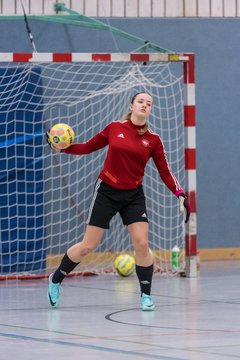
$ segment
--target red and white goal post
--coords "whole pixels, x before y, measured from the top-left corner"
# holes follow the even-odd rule
[[[192,212],[189,223],[184,226],[184,216],[179,213],[178,202],[161,181],[154,165],[150,162],[146,169],[144,185],[149,211],[150,226],[149,235],[149,245],[153,252],[155,261],[155,271],[171,273],[171,250],[176,243],[181,248],[181,268],[179,272],[185,273],[187,277],[197,277],[196,204],[196,127],[194,54],[189,53],[0,53],[0,117],[1,189],[0,194],[1,230],[0,279],[11,278],[40,277],[45,276],[56,267],[67,248],[80,240],[83,235],[85,224],[94,184],[102,166],[105,156],[105,150],[81,157],[52,153],[46,144],[44,134],[53,124],[63,122],[72,126],[76,135],[76,142],[85,141],[99,131],[111,121],[119,119],[128,110],[129,102],[133,94],[140,91],[149,91],[153,96],[153,112],[149,120],[150,128],[162,137],[172,170],[186,191],[190,200]],[[101,245],[79,265],[77,273],[82,274],[90,272],[99,273],[113,272],[113,260],[120,253],[134,253],[126,230],[122,225],[120,218],[116,217],[111,224],[111,230],[106,233]]]

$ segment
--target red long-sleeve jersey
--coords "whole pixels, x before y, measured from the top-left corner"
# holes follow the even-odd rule
[[[99,176],[102,180],[111,186],[118,189],[133,189],[142,184],[142,179],[144,175],[144,171],[148,160],[152,157],[157,168],[161,178],[167,187],[176,195],[183,192],[179,183],[171,171],[169,167],[163,143],[160,136],[148,129],[144,135],[139,135],[137,130],[143,127],[134,124],[129,120],[125,121],[114,121],[109,124],[101,131],[84,143],[74,144],[67,149],[61,151],[70,154],[75,154],[79,155],[91,153],[108,145],[109,147],[102,171]]]

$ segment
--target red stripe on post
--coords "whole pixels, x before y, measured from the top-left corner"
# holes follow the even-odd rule
[[[194,191],[190,191],[192,192],[186,192],[190,205],[192,214],[193,213],[196,213],[196,192]]]
[[[197,254],[197,236],[195,235],[187,235],[186,233],[185,240],[185,248],[186,256],[196,256]]]
[[[185,148],[185,170],[195,170],[196,168],[196,149],[194,148]]]
[[[16,62],[28,62],[30,58],[31,59],[32,57],[32,53],[13,53],[13,61]]]
[[[92,60],[95,61],[111,61],[111,54],[107,53],[103,54],[92,54]]]
[[[72,53],[53,53],[53,62],[72,62]]]
[[[149,60],[149,54],[130,54],[130,60],[133,61],[144,62],[148,62]]]
[[[185,105],[184,108],[184,126],[195,126],[196,124],[196,109],[195,105]]]
[[[184,83],[195,83],[195,77],[194,70],[195,64],[194,66],[195,61],[195,57],[194,54],[183,54],[189,57],[189,60],[184,62]]]

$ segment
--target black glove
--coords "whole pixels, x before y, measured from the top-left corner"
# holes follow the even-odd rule
[[[189,219],[191,212],[190,204],[189,203],[187,197],[184,193],[182,193],[178,196],[179,200],[180,210],[182,212],[184,212],[185,209],[186,215],[185,222],[186,224],[189,220]]]
[[[61,152],[61,150],[54,147],[54,146],[50,140],[49,136],[49,132],[47,132],[45,133],[46,137],[46,140],[51,149],[52,149],[58,152]]]

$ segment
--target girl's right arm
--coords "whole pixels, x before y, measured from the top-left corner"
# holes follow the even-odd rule
[[[69,154],[75,154],[77,155],[88,154],[92,152],[96,151],[108,145],[108,135],[110,124],[105,127],[105,128],[90,139],[87,141],[83,143],[79,143],[71,145],[70,147],[61,151],[61,152]]]

